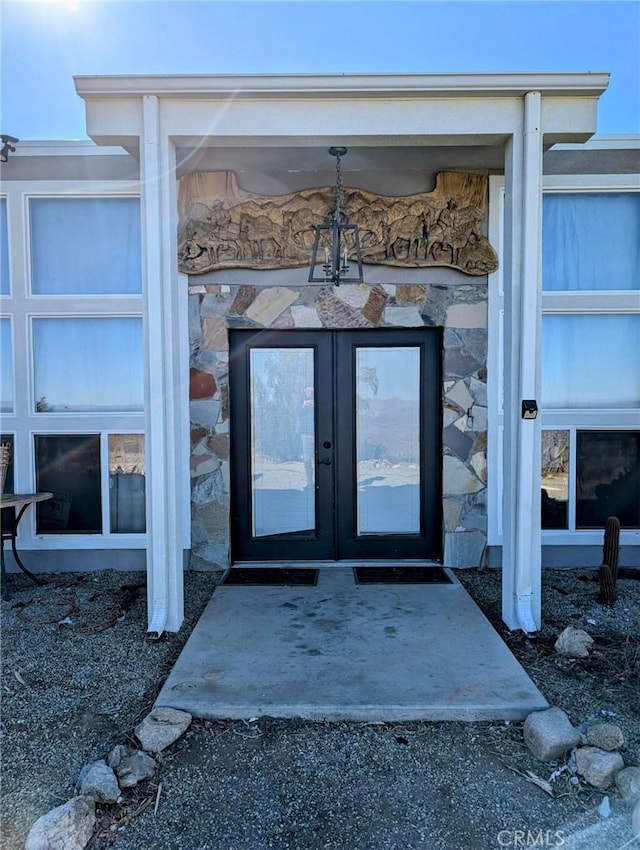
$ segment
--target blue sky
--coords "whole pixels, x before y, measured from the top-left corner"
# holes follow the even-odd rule
[[[611,86],[600,101],[599,133],[640,133],[640,0],[545,0],[463,1],[327,0],[321,2],[262,0],[35,0],[0,0],[1,59],[0,72],[0,130],[23,139],[57,139],[86,138],[83,105],[73,88],[73,74],[106,74],[403,72],[546,71],[611,71]]]

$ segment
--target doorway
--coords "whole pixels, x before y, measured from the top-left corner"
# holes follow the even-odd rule
[[[232,481],[232,562],[378,560],[439,560],[441,556],[441,330],[436,328],[366,330],[230,330],[230,378]]]

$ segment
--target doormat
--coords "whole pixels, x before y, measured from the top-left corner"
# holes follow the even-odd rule
[[[223,583],[225,585],[287,586],[316,586],[318,578],[318,569],[290,568],[244,568],[238,567],[230,570]]]
[[[450,578],[442,567],[434,566],[404,566],[402,567],[354,567],[354,573],[357,584],[415,584],[432,583],[437,584],[452,583]]]

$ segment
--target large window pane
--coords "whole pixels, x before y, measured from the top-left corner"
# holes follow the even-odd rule
[[[356,405],[357,496],[358,535],[420,533],[420,350],[416,347],[362,347],[357,350],[356,367],[357,396]]]
[[[640,406],[640,315],[547,315],[543,317],[542,398],[543,405],[548,408],[635,408]]]
[[[7,205],[6,198],[0,198],[0,295],[9,295],[10,291],[9,269],[8,246],[7,215]]]
[[[5,413],[9,413],[13,411],[14,390],[13,387],[13,358],[12,343],[11,322],[9,318],[2,318],[0,321],[0,412]]]
[[[110,529],[112,533],[144,533],[146,528],[145,515],[145,467],[144,436],[140,434],[110,434],[108,439],[109,457]]]
[[[543,288],[548,291],[577,290],[631,290],[640,288],[640,193],[594,193],[564,194],[545,194],[543,200]]]
[[[577,431],[576,503],[576,528],[604,528],[608,516],[617,516],[622,526],[635,528],[640,527],[640,431]]]
[[[48,198],[31,200],[32,293],[42,295],[140,294],[141,289],[140,219],[138,198]]]
[[[34,320],[35,408],[40,412],[140,411],[143,407],[142,323],[140,318],[41,318]]]
[[[544,430],[542,434],[542,465],[541,520],[543,529],[564,529],[568,528],[569,462],[569,431],[563,430]]]
[[[102,533],[101,508],[100,454],[100,435],[37,435],[35,439],[36,483],[38,491],[52,491],[53,499],[37,504],[37,533]]]
[[[251,461],[253,537],[315,530],[315,449],[314,350],[309,348],[265,348],[251,350],[250,359],[251,437]]]

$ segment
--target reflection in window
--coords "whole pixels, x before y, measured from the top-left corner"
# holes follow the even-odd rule
[[[39,295],[133,295],[141,293],[141,269],[139,200],[134,198],[38,198],[30,201],[32,256],[32,293]]]
[[[542,404],[548,408],[636,408],[640,406],[640,315],[561,315],[543,315],[542,336]]]
[[[141,411],[143,407],[142,323],[140,318],[36,318],[33,325],[35,376],[35,409],[39,412],[82,412]]]
[[[5,413],[9,413],[13,412],[13,358],[12,343],[11,321],[8,317],[0,319],[0,412]]]
[[[315,530],[315,428],[316,416],[314,396],[314,351],[310,348],[253,348],[250,353],[252,524],[253,537]]]
[[[14,488],[15,484],[14,477],[14,434],[2,434],[0,437],[0,443],[4,446],[8,446],[8,455],[6,468],[3,470],[4,478],[1,482],[1,492],[10,494],[15,492]]]
[[[8,247],[7,212],[7,205],[6,198],[0,198],[0,295],[7,296],[10,292],[9,268]]]
[[[623,527],[632,528],[640,527],[640,431],[577,431],[576,488],[576,528],[603,528],[609,516],[617,516]]]
[[[37,533],[102,533],[100,463],[100,435],[35,435],[36,486],[38,491],[50,491],[54,494],[52,499],[37,505]]]
[[[576,193],[544,194],[543,201],[543,287],[545,291],[590,290],[631,290],[640,288],[640,193]]]
[[[110,529],[112,533],[144,533],[146,528],[145,517],[145,469],[144,434],[110,434],[108,438],[109,458]]]
[[[356,411],[357,483],[357,531],[359,535],[386,534],[416,534],[420,532],[420,349],[416,347],[363,347],[357,348],[356,371],[357,390]]]
[[[542,435],[542,478],[541,505],[542,511],[541,521],[543,529],[568,529],[569,469],[569,431],[563,430],[543,430]]]

